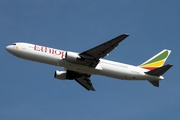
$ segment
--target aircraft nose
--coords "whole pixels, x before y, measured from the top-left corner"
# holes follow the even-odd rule
[[[11,53],[13,50],[13,49],[12,45],[8,45],[7,47],[6,45],[6,50]]]

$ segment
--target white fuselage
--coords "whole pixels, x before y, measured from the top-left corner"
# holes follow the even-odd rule
[[[118,62],[110,61],[111,60],[100,59],[100,61],[96,67],[94,68],[82,65],[76,64],[73,63],[66,60],[65,59],[66,56],[65,55],[67,51],[51,48],[37,45],[33,44],[25,43],[15,43],[17,44],[7,46],[6,49],[12,54],[18,57],[25,59],[34,61],[48,64],[58,66],[60,66],[69,70],[76,71],[82,73],[90,74],[94,74],[106,76],[119,79],[128,80],[161,80],[164,78],[161,76],[155,76],[144,74],[149,70],[141,68],[137,66],[134,66]],[[79,54],[74,52],[73,52],[75,54]]]

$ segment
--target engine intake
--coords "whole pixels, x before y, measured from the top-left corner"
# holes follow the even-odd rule
[[[56,70],[54,74],[54,78],[62,80],[73,80],[73,76],[68,76],[66,71],[62,71]]]
[[[66,55],[65,60],[70,61],[68,62],[73,62],[78,60],[82,58],[77,54],[79,53],[72,52],[68,52],[70,51],[66,52]]]
[[[66,71],[62,71],[56,70],[54,74],[54,78],[62,80],[65,80],[67,75],[66,76]]]

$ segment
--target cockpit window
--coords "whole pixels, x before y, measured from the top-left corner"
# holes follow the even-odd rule
[[[17,45],[15,43],[12,45]]]

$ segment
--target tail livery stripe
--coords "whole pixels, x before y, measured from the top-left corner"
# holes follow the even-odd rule
[[[152,70],[159,67],[163,66],[166,60],[171,52],[171,51],[166,49],[162,51],[153,57],[148,60],[139,66],[142,68],[143,68],[147,69]]]

